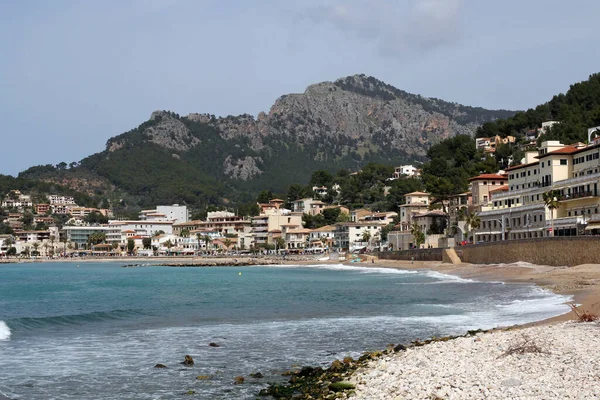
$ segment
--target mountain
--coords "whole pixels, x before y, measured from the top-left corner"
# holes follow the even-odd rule
[[[136,128],[108,140],[104,151],[94,154],[67,168],[48,166],[34,167],[21,173],[21,177],[48,180],[91,193],[107,195],[111,200],[142,207],[159,203],[214,204],[252,200],[259,190],[285,191],[291,183],[306,183],[313,171],[321,169],[331,171],[342,169],[356,170],[368,162],[399,164],[425,160],[427,150],[431,145],[458,134],[473,135],[478,126],[484,123],[511,116],[515,112],[504,110],[488,110],[410,94],[371,77],[354,75],[331,82],[325,82],[309,86],[304,93],[285,95],[278,98],[268,113],[260,113],[256,118],[246,114],[221,118],[208,114],[190,114],[184,117],[169,111],[157,111],[145,122]]]

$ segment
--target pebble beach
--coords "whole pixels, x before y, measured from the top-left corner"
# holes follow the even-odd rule
[[[385,355],[355,372],[349,380],[357,386],[351,399],[433,399],[437,400],[486,399],[600,399],[600,358],[596,355],[600,345],[600,322],[576,322],[574,312],[523,327],[513,327],[447,341],[433,342],[421,347],[409,347],[406,351]],[[379,262],[393,268],[414,269],[425,268],[475,279],[492,280],[496,279],[513,283],[535,283],[557,293],[573,295],[580,311],[600,314],[600,265],[590,264],[571,267],[553,267],[532,265],[527,263],[490,265],[409,264],[401,262]]]
[[[600,324],[596,322],[585,323],[565,322],[556,324],[479,334],[473,337],[463,337],[445,342],[435,342],[422,347],[413,347],[371,362],[366,369],[359,370],[350,380],[357,385],[354,399],[556,399],[600,399],[600,358],[596,355],[600,345]]]

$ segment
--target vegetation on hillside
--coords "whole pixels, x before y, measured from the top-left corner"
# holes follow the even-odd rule
[[[522,139],[527,131],[541,127],[542,122],[549,121],[559,121],[560,123],[553,126],[546,135],[541,136],[539,140],[559,140],[566,144],[582,141],[587,141],[587,128],[600,126],[600,72],[589,76],[588,80],[571,85],[570,89],[564,94],[558,94],[549,101],[534,108],[523,112],[518,112],[513,117],[485,123],[476,132],[476,137],[492,137],[496,135],[503,137],[510,135]]]

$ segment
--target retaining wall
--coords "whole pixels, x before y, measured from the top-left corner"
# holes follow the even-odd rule
[[[433,248],[431,249],[418,249],[397,251],[381,252],[376,255],[381,259],[400,260],[409,260],[413,259],[416,261],[443,261],[443,249],[439,248]]]
[[[521,261],[539,265],[560,266],[572,266],[589,263],[600,263],[600,236],[580,236],[576,237],[555,237],[521,240],[512,240],[463,246],[456,248],[459,256],[463,262],[478,264],[501,263],[512,263]]]

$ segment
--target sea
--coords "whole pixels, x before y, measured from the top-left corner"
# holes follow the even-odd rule
[[[155,265],[128,267],[122,262],[96,262],[66,263],[38,263],[0,264],[0,399],[170,399],[182,397],[204,399],[255,399],[258,392],[270,382],[282,382],[282,372],[305,365],[326,366],[334,360],[384,348],[389,344],[407,343],[416,339],[464,333],[472,329],[514,325],[552,317],[570,311],[565,302],[570,299],[530,285],[474,281],[432,271],[411,271],[338,265],[222,267],[170,267]],[[196,362],[191,368],[181,364],[187,354]],[[246,377],[244,384],[233,384],[236,376]],[[249,377],[259,371],[264,378]],[[159,363],[166,365],[165,369],[153,368]]]

